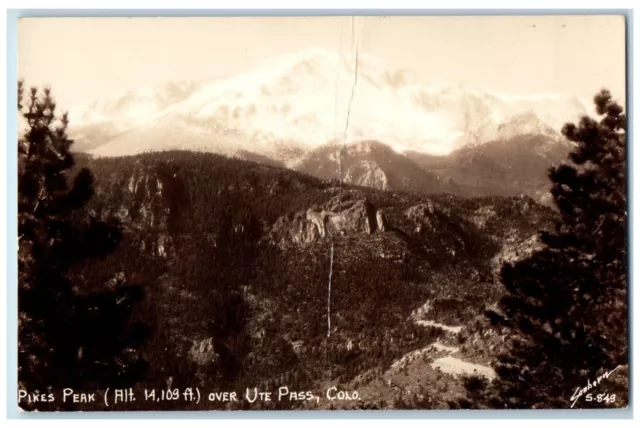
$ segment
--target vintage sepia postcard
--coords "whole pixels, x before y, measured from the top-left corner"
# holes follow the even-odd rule
[[[20,18],[18,26],[18,237],[18,405],[23,411],[230,410],[622,409],[629,405],[626,60],[626,17],[613,15],[549,16],[404,16],[85,18]]]

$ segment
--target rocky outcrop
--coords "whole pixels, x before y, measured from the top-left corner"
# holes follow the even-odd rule
[[[384,213],[381,209],[376,212],[376,220],[377,228],[380,232],[384,232],[388,230],[389,229],[388,224],[388,222]]]
[[[427,203],[415,205],[405,211],[405,217],[415,224],[415,232],[420,233],[424,231],[428,231],[432,232],[435,231],[435,220],[436,208],[434,202],[428,201]]]
[[[383,169],[378,166],[375,162],[364,160],[349,167],[346,172],[344,178],[344,182],[361,186],[376,188],[382,190],[389,190],[389,180]]]
[[[351,194],[347,194],[334,197],[321,206],[316,205],[304,211],[282,217],[275,223],[269,235],[270,241],[282,247],[292,244],[305,245],[332,236],[354,233],[361,233],[372,234],[378,229],[379,223],[376,215],[377,211],[375,206],[365,198],[360,199]],[[380,223],[387,227],[384,215]]]
[[[105,220],[116,218],[125,228],[138,233],[139,247],[140,251],[155,257],[167,258],[173,254],[173,240],[171,231],[179,222],[179,213],[184,205],[185,194],[183,184],[177,174],[165,167],[144,165],[140,162],[136,162],[131,169],[127,171],[126,176],[119,180],[103,180],[103,186],[96,189],[97,196],[94,200],[99,200],[104,196],[109,195],[114,199],[108,204],[96,205],[89,205],[94,214]]]
[[[194,341],[194,342],[189,352],[189,356],[191,360],[200,366],[209,365],[217,363],[219,359],[219,355],[215,351],[213,343],[213,339],[211,337],[200,341]]]

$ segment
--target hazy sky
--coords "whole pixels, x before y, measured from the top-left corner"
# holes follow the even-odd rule
[[[60,105],[64,108],[119,90],[172,80],[189,79],[197,80],[244,71],[272,56],[317,47],[336,51],[352,45],[351,17],[277,18],[255,18],[24,18],[20,20],[18,35],[18,74],[30,85],[50,85]],[[520,94],[555,92],[590,97],[602,86],[610,88],[615,97],[623,99],[625,87],[625,39],[624,18],[613,16],[578,16],[530,17],[356,17],[354,30],[355,38],[364,53],[376,56],[391,67],[410,68],[427,82],[463,84],[468,86]]]

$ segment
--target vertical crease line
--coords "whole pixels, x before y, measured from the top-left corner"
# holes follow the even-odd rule
[[[328,376],[331,380],[331,364],[329,350],[331,334],[331,291],[333,270],[334,250],[334,244],[333,237],[331,237],[330,262],[328,282],[327,301],[327,335],[325,343],[325,364],[328,368]],[[340,71],[342,60],[342,50],[343,28],[342,22],[340,21],[340,31],[338,57],[336,72],[334,103],[334,141],[337,143],[338,137],[338,98]],[[342,181],[341,158],[341,149],[340,145],[336,143],[337,151],[337,171],[339,183],[339,195],[342,195]]]
[[[338,127],[337,123],[338,119],[338,97],[339,81],[340,69],[342,61],[342,50],[343,28],[342,23],[340,23],[340,36],[339,41],[338,60],[337,64],[335,85],[334,108],[334,141],[337,142],[338,138]],[[341,183],[341,165],[340,148],[337,144],[338,149],[337,158],[337,168],[338,178]]]
[[[346,145],[346,137],[348,129],[351,109],[352,103],[354,98],[355,90],[358,80],[358,67],[359,51],[357,43],[355,42],[354,21],[352,16],[352,33],[353,43],[355,46],[355,53],[354,82],[352,88],[351,95],[349,100],[347,113],[344,134],[345,138],[344,139],[343,144]]]

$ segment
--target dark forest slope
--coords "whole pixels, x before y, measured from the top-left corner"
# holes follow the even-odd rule
[[[121,158],[84,160],[96,177],[97,189],[90,208],[98,217],[117,217],[124,225],[126,238],[116,253],[104,260],[78,268],[74,273],[88,289],[109,282],[120,271],[128,280],[145,285],[148,295],[136,316],[151,325],[153,335],[142,351],[153,367],[144,386],[155,388],[197,386],[210,390],[242,391],[255,385],[273,391],[283,384],[299,390],[316,391],[327,382],[345,384],[365,373],[382,373],[405,354],[434,342],[443,333],[442,329],[417,324],[410,314],[431,300],[435,321],[464,327],[497,298],[495,271],[497,261],[519,249],[526,251],[528,239],[547,224],[552,213],[529,198],[492,197],[469,199],[445,195],[437,196],[339,185],[296,172],[212,154],[174,151]],[[331,339],[327,342],[327,298],[329,271],[332,279]],[[264,404],[273,407],[300,407],[303,403],[286,401]],[[167,404],[176,408],[196,408],[181,400]],[[364,400],[380,402],[372,386]],[[208,403],[197,408],[216,408],[225,404]],[[154,408],[150,404],[136,403],[135,408]]]

